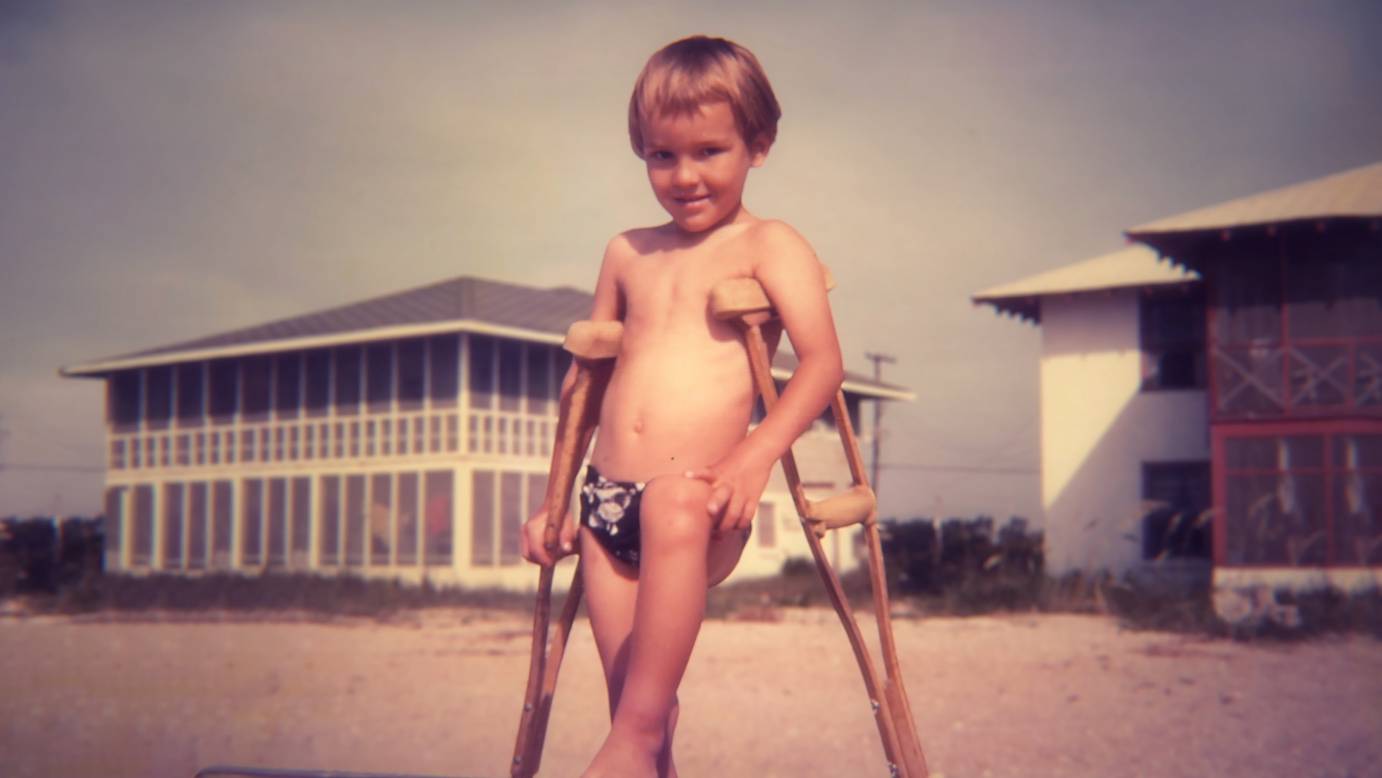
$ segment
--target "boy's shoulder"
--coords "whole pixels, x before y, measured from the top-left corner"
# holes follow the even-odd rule
[[[626,230],[615,235],[608,241],[605,251],[605,261],[619,261],[647,255],[671,247],[672,243],[669,231],[662,227],[639,227]]]
[[[763,248],[789,250],[802,250],[811,251],[810,244],[796,229],[786,222],[778,219],[760,219],[750,226],[743,236],[745,240]]]
[[[804,263],[815,264],[819,262],[814,250],[805,237],[788,223],[775,219],[763,219],[752,225],[742,238],[745,250],[751,252],[754,258],[755,274],[769,266],[787,268]]]

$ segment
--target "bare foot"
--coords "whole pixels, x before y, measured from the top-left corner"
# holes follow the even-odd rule
[[[582,774],[582,778],[656,778],[659,774],[657,760],[661,747],[649,750],[638,746],[625,740],[609,737],[604,743],[592,762]]]

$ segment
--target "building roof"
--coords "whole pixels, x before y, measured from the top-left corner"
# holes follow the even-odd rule
[[[1103,291],[1122,288],[1164,286],[1196,282],[1200,277],[1195,273],[1160,259],[1154,250],[1140,245],[1130,245],[1117,251],[1050,270],[1013,282],[993,287],[972,296],[973,303],[992,305],[1000,313],[1016,316],[1035,323],[1040,323],[1040,298],[1048,296]]]
[[[1240,227],[1342,218],[1382,218],[1382,161],[1309,181],[1279,188],[1157,220],[1128,230],[1127,235],[1135,240],[1149,241],[1159,235],[1226,230]]]
[[[60,372],[68,377],[100,377],[115,371],[140,367],[447,333],[468,332],[559,345],[571,323],[589,315],[593,295],[571,287],[540,288],[464,276],[349,304],[112,357],[66,366]],[[908,390],[848,372],[844,388],[861,394],[891,399],[915,399]],[[780,351],[774,362],[774,373],[785,379],[796,366],[790,354]]]

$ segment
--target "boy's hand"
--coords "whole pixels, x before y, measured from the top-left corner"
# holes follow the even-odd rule
[[[544,538],[546,530],[548,509],[544,505],[525,523],[520,534],[520,551],[523,558],[538,565],[549,566],[553,565],[562,558],[575,552],[575,539],[577,528],[569,513],[564,519],[558,530],[558,546],[554,552],[549,552],[544,543]]]
[[[722,533],[748,528],[756,513],[760,499],[771,473],[772,463],[762,464],[736,461],[731,457],[704,469],[687,471],[684,476],[705,481],[711,485],[711,493],[707,505],[707,513],[712,517],[718,517],[717,532]]]

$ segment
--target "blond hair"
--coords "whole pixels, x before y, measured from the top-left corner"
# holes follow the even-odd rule
[[[728,102],[740,133],[747,144],[761,142],[770,146],[775,139],[781,111],[767,77],[755,56],[747,49],[726,39],[703,36],[692,36],[669,44],[652,55],[637,78],[630,101],[628,123],[631,144],[636,155],[643,158],[643,125],[652,116],[696,114],[704,104],[720,101]]]

